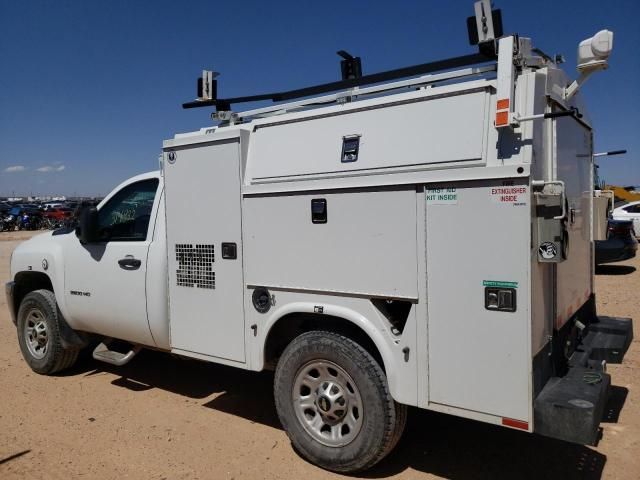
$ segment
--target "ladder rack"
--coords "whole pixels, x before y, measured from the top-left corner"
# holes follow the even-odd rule
[[[217,98],[217,88],[213,82],[211,88],[212,99],[202,99],[182,104],[185,109],[211,106],[215,106],[217,111],[231,111],[231,105],[237,103],[245,103],[269,100],[276,102],[308,97],[325,93],[384,82],[400,78],[404,78],[419,75],[495,61],[497,57],[493,55],[488,55],[480,53],[451,58],[367,75],[357,78],[344,79],[340,81],[317,85],[289,91],[223,99]]]
[[[354,97],[360,97],[376,95],[401,89],[424,87],[434,83],[466,77],[480,75],[497,71],[497,64],[468,68],[439,74],[425,75],[417,78],[363,88],[355,87],[348,90],[328,95],[292,102],[273,105],[266,107],[239,112],[218,112],[214,114],[218,119],[236,121],[246,119],[250,117],[258,118],[281,114],[310,107],[332,103],[348,102]]]

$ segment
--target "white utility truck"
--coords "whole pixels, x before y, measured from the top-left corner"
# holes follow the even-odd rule
[[[341,51],[341,81],[292,91],[234,98],[218,99],[215,73],[206,71],[199,82],[199,99],[183,106],[213,106],[216,125],[164,141],[160,171],[125,180],[95,208],[83,210],[77,230],[64,229],[34,237],[14,250],[7,292],[24,358],[35,372],[49,375],[72,365],[81,349],[98,338],[93,358],[122,366],[144,347],[255,371],[275,369],[274,392],[279,419],[297,450],[311,462],[333,471],[352,472],[373,466],[393,449],[405,426],[408,405],[585,444],[595,443],[610,381],[605,362],[620,362],[632,338],[631,320],[595,316],[592,217],[593,182],[592,129],[578,90],[592,72],[606,68],[614,34],[605,30],[579,44],[579,78],[573,82],[559,67],[560,60],[533,48],[530,38],[502,34],[499,13],[481,0],[466,25],[479,53],[363,76],[360,59]],[[271,99],[277,103],[246,111],[232,110],[233,104]],[[118,352],[114,338],[131,346]]]

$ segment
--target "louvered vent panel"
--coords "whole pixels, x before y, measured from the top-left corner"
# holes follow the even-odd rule
[[[215,289],[215,273],[213,269],[214,259],[214,245],[198,244],[176,244],[175,249],[178,268],[176,272],[177,284],[179,286],[211,289]]]

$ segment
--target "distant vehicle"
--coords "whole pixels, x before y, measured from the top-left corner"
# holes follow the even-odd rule
[[[72,209],[65,207],[57,207],[48,209],[44,213],[45,218],[51,218],[57,220],[63,220],[72,217],[73,213]]]
[[[17,226],[19,230],[37,230],[41,228],[42,220],[42,214],[39,209],[35,208],[26,208],[21,210],[21,215],[18,217]]]
[[[64,206],[64,204],[60,202],[57,202],[53,203],[45,203],[43,204],[45,211],[48,211],[55,208],[59,208]]]
[[[6,214],[3,214],[2,223],[2,231],[10,231],[15,230],[22,213],[22,208],[18,206],[14,206],[7,211]]]
[[[595,265],[623,261],[635,257],[638,246],[638,242],[634,236],[633,222],[629,220],[609,220],[607,231],[607,240],[595,240]]]
[[[617,199],[627,202],[635,202],[640,201],[640,194],[638,191],[638,187],[630,186],[619,186],[607,185],[605,188],[613,191]]]
[[[640,236],[640,201],[635,201],[619,207],[614,209],[612,214],[612,218],[616,220],[631,220],[633,223],[633,227],[636,236]]]

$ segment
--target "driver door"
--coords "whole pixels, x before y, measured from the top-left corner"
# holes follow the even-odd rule
[[[99,209],[98,214],[101,238],[100,242],[82,245],[77,238],[70,242],[65,253],[65,293],[67,306],[74,328],[140,344],[155,346],[149,327],[147,317],[145,285],[147,268],[147,256],[151,242],[160,193],[158,178],[148,178],[126,184],[117,190]]]

